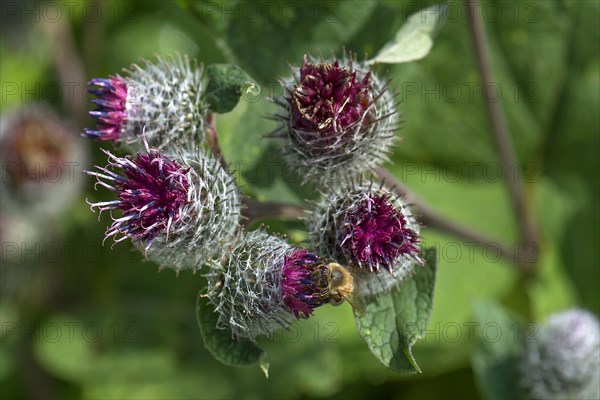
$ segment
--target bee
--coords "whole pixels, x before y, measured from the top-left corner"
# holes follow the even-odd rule
[[[318,284],[325,301],[328,300],[330,304],[337,306],[342,304],[346,300],[359,315],[364,315],[366,308],[366,304],[364,298],[357,293],[356,289],[354,276],[348,269],[341,265],[334,262],[319,265],[315,271],[317,275],[315,280]]]

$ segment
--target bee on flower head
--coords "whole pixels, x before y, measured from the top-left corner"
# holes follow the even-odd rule
[[[315,280],[322,291],[325,300],[328,300],[330,304],[337,306],[342,304],[346,300],[358,314],[363,315],[366,309],[366,304],[364,299],[356,290],[354,277],[350,270],[339,264],[334,262],[328,262],[320,265],[314,270]]]
[[[252,340],[261,335],[270,337],[277,328],[286,328],[296,319],[305,319],[310,317],[317,308],[327,304],[339,305],[346,299],[359,314],[366,308],[363,300],[356,295],[354,276],[345,268],[332,260],[324,259],[306,249],[288,244],[283,239],[269,234],[261,229],[249,232],[242,232],[238,241],[231,244],[231,248],[218,260],[210,260],[207,274],[208,288],[206,295],[219,315],[217,324],[217,328],[229,330],[234,338],[244,338]]]

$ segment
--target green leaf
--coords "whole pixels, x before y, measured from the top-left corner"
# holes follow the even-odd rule
[[[510,314],[503,308],[497,304],[480,302],[475,304],[474,308],[477,325],[475,330],[476,345],[471,357],[477,383],[485,398],[490,399],[515,399],[520,398],[517,382],[516,365],[521,353],[521,339],[524,334],[530,333],[518,318]]]
[[[445,20],[446,4],[438,4],[420,11],[410,16],[407,21],[397,33],[393,41],[387,43],[369,63],[373,64],[378,63],[386,63],[395,64],[418,60],[424,58],[430,51],[433,45],[433,37],[440,28]]]
[[[259,93],[259,88],[252,78],[245,72],[236,65],[228,64],[211,64],[206,68],[207,78],[206,98],[211,110],[217,113],[225,113],[231,111],[235,107],[242,96],[249,96],[254,99]]]
[[[412,354],[412,346],[423,337],[432,308],[436,271],[436,253],[434,249],[427,249],[425,253],[426,264],[422,267],[417,267],[417,272],[412,278],[399,285],[397,290],[383,293],[367,299],[367,310],[362,316],[355,313],[356,320],[359,333],[367,343],[371,351],[383,364],[392,369],[404,373],[410,373],[421,372]]]
[[[223,1],[201,2],[189,0],[180,0],[180,4],[211,32],[216,42],[228,61],[240,65],[263,83],[272,83],[275,76],[289,73],[289,64],[301,64],[303,55],[307,54],[328,56],[333,53],[340,54],[343,47],[363,26],[370,16],[376,5],[376,1],[329,1],[307,0],[299,2],[292,0],[274,2],[270,0],[246,1]]]
[[[216,328],[218,317],[214,309],[207,299],[199,295],[197,303],[197,319],[205,346],[210,353],[219,361],[230,366],[250,366],[260,362],[260,366],[264,373],[268,376],[268,362],[266,362],[266,353],[252,342],[248,340],[237,340],[233,339],[231,332],[227,330]]]

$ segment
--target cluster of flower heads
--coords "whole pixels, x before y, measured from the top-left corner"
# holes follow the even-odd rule
[[[373,295],[390,288],[413,272],[416,264],[424,264],[420,254],[419,226],[403,199],[393,194],[390,188],[375,185],[370,179],[366,184],[364,177],[372,174],[373,169],[387,160],[388,154],[396,138],[394,132],[399,128],[394,97],[388,90],[388,84],[364,63],[344,54],[343,58],[330,60],[305,58],[300,68],[292,68],[292,76],[282,80],[284,95],[275,101],[281,108],[276,117],[281,123],[271,136],[281,138],[290,164],[304,174],[306,180],[312,180],[322,191],[322,199],[307,220],[310,244],[318,253],[342,262],[355,277],[357,291],[365,295]]]
[[[520,366],[521,387],[526,398],[535,400],[574,399],[600,399],[600,325],[598,319],[592,314],[583,310],[574,309],[555,314],[541,327],[536,337],[526,343]]]
[[[413,272],[416,264],[424,262],[420,257],[419,227],[403,200],[381,185],[354,180],[386,159],[397,125],[394,100],[387,87],[367,66],[348,57],[330,62],[304,60],[301,67],[293,70],[292,78],[282,81],[287,94],[278,101],[284,111],[277,116],[283,122],[277,132],[284,140],[290,162],[324,187],[322,200],[308,219],[310,243],[316,254],[289,244],[262,231],[246,232],[240,227],[241,196],[233,179],[203,142],[209,112],[202,82],[203,68],[187,58],[178,55],[166,59],[158,58],[156,65],[146,60],[144,68],[135,65],[124,74],[90,81],[90,91],[98,97],[92,101],[99,107],[89,114],[98,120],[95,129],[85,129],[83,136],[120,145],[130,153],[121,157],[107,151],[109,165],[87,172],[101,186],[114,193],[112,199],[90,203],[92,209],[110,213],[112,221],[105,234],[117,243],[127,239],[163,268],[198,270],[207,266],[208,287],[205,294],[219,315],[218,326],[230,330],[233,337],[252,339],[259,335],[269,335],[278,327],[286,327],[292,319],[309,317],[315,308],[330,302],[336,304],[355,295],[372,295],[388,289]],[[331,186],[333,177],[343,183]]]
[[[112,193],[112,198],[102,201],[88,201],[92,209],[109,213],[112,221],[106,231],[105,240],[111,238],[115,244],[128,239],[150,259],[166,269],[197,271],[207,266],[208,287],[206,294],[219,316],[217,326],[231,331],[232,337],[252,339],[259,335],[271,335],[276,328],[287,327],[291,320],[310,316],[315,308],[330,301],[328,269],[325,262],[315,254],[301,248],[291,246],[283,240],[261,231],[245,232],[240,225],[241,196],[232,176],[221,165],[203,141],[207,110],[205,106],[200,79],[202,67],[194,68],[188,59],[177,56],[152,64],[147,61],[145,70],[135,65],[126,79],[116,75],[107,79],[90,80],[91,92],[98,96],[93,101],[99,108],[89,114],[98,120],[95,129],[85,129],[83,136],[120,145],[129,153],[121,157],[103,149],[108,158],[108,164],[85,172],[96,179],[96,187],[103,187]]]

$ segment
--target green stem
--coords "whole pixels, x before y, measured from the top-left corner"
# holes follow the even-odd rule
[[[492,245],[497,248],[502,258],[515,264],[520,266],[518,256],[507,245],[502,243],[497,240],[448,219],[440,214],[430,206],[423,201],[405,185],[398,180],[387,170],[381,167],[376,167],[374,173],[394,190],[398,194],[402,196],[409,203],[413,206],[415,213],[420,221],[424,225],[459,238],[465,239],[468,243],[475,243],[483,247],[487,247]]]
[[[75,41],[69,25],[68,18],[60,18],[56,21],[43,23],[42,28],[49,38],[53,49],[52,53],[54,65],[66,93],[62,96],[63,106],[70,114],[79,127],[83,126],[86,115],[86,102],[82,101],[79,97],[72,97],[72,92],[68,88],[75,87],[75,93],[81,93],[81,88],[85,87],[87,81],[85,69],[81,59],[76,49]]]
[[[249,198],[245,198],[243,202],[246,207],[242,214],[247,219],[244,223],[245,227],[257,220],[268,218],[278,218],[290,220],[301,219],[306,215],[305,209],[300,206],[288,203],[270,202],[261,202],[253,200]]]

